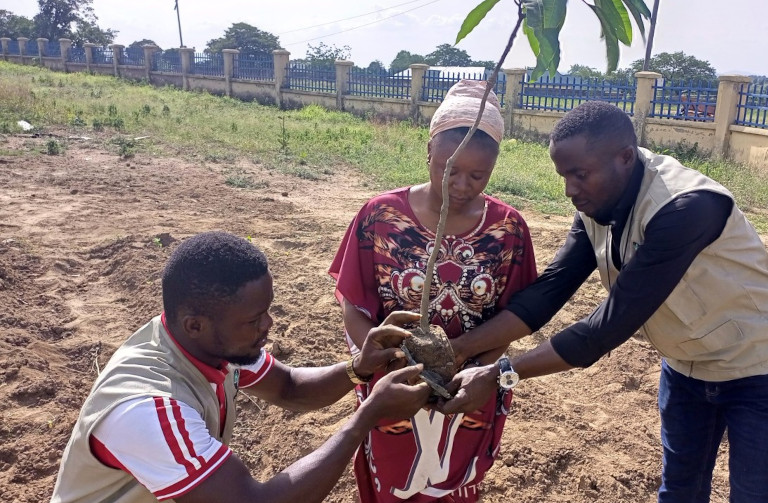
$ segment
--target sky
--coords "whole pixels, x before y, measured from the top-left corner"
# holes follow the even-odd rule
[[[464,18],[480,0],[388,0],[363,1],[335,0],[178,0],[184,44],[202,51],[209,40],[220,37],[232,23],[245,22],[278,36],[282,46],[296,58],[304,57],[309,43],[351,47],[351,60],[363,67],[378,59],[388,67],[400,49],[426,56],[442,43],[453,43]],[[652,54],[681,51],[709,62],[719,74],[747,74],[768,75],[768,59],[764,50],[768,23],[768,0],[661,0]],[[115,42],[127,45],[136,40],[151,39],[163,48],[179,47],[179,32],[174,0],[93,0],[93,7],[101,27],[119,30]],[[606,71],[605,45],[601,40],[599,22],[584,0],[571,0],[560,40],[562,53],[559,70],[565,74],[573,63],[585,65]],[[457,45],[476,60],[498,60],[515,24],[517,10],[513,0],[501,0],[475,30]],[[519,36],[504,64],[504,68],[534,66],[535,58],[525,38]],[[645,45],[636,29],[631,47],[621,46],[620,69],[645,56]],[[0,0],[0,8],[30,18],[38,12],[37,0]],[[650,10],[654,0],[645,0]]]

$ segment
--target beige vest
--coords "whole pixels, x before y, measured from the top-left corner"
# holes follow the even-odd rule
[[[640,330],[667,360],[672,368],[690,377],[711,381],[723,381],[755,375],[768,374],[768,254],[760,238],[735,203],[722,234],[696,257],[679,283],[666,300]],[[643,245],[646,225],[660,209],[678,195],[697,190],[707,190],[734,198],[727,189],[696,171],[685,167],[671,157],[658,155],[639,147],[639,155],[645,170],[639,193],[620,240],[621,264],[630,261],[637,248]],[[594,248],[601,280],[607,290],[615,283],[620,273],[613,265],[610,247],[606,246],[610,226],[602,226],[582,213],[581,217]]]
[[[104,466],[92,454],[89,447],[89,437],[98,422],[117,405],[129,399],[150,396],[171,397],[192,407],[202,416],[211,435],[228,445],[236,417],[234,401],[236,391],[233,372],[229,372],[224,383],[227,400],[226,424],[221,435],[218,399],[210,383],[182,353],[166,332],[158,316],[135,333],[118,349],[97,379],[81,411],[65,451],[51,502],[56,503],[146,503],[158,501],[151,493],[126,472]]]

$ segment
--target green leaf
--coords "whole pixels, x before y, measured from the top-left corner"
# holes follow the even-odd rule
[[[594,6],[590,5],[590,7],[597,16],[601,24],[602,30],[602,34],[605,40],[606,46],[608,64],[607,73],[610,73],[617,69],[619,56],[618,40],[604,12]]]
[[[644,41],[645,41],[645,27],[643,18],[650,19],[651,13],[643,0],[623,0],[626,7],[632,15]]]
[[[595,0],[595,5],[604,12],[616,37],[620,41],[625,45],[630,46],[632,42],[632,28],[628,13],[621,0]]]
[[[566,8],[566,0],[524,0],[523,5],[526,17],[524,29],[532,49],[537,58],[537,64],[531,76],[532,80],[538,79],[547,69],[551,76],[555,75],[560,59],[560,53],[559,34],[564,23]]]
[[[483,0],[480,4],[473,9],[467,16],[463,22],[459,32],[458,32],[456,40],[454,45],[460,41],[474,29],[487,14],[500,0]]]

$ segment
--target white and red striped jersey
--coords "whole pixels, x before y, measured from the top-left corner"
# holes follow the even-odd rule
[[[202,417],[193,407],[169,397],[146,396],[126,401],[117,406],[96,425],[89,439],[92,453],[105,465],[128,472],[150,491],[160,501],[181,496],[191,490],[216,471],[231,453],[230,448],[211,435]],[[257,383],[273,368],[274,358],[263,350],[258,362],[251,365],[239,367],[239,387],[248,387]],[[208,367],[203,373],[211,381],[212,367]],[[217,383],[211,382],[215,391]]]

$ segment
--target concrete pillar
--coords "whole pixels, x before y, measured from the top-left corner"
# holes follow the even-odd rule
[[[25,57],[26,56],[27,44],[29,38],[23,37],[18,37],[17,40],[19,47],[19,53],[21,57],[21,61],[23,65],[24,56]]]
[[[288,87],[288,84],[286,68],[288,67],[290,60],[290,51],[279,49],[273,51],[273,60],[275,84],[275,97],[277,105],[281,108],[283,108],[283,89]]]
[[[411,64],[409,67],[411,71],[411,111],[410,115],[416,124],[419,120],[419,103],[422,97],[422,91],[425,75],[430,66],[426,64]]]
[[[503,110],[503,116],[506,134],[512,136],[514,124],[515,110],[519,108],[520,104],[520,94],[522,90],[522,82],[526,72],[526,68],[501,69],[506,76],[505,97],[505,106]]]
[[[93,59],[93,48],[97,47],[97,44],[91,43],[84,43],[83,45],[85,53],[86,61],[86,71],[91,73],[91,66],[94,64]]]
[[[646,136],[645,131],[646,119],[651,112],[653,106],[652,101],[654,98],[654,86],[657,80],[663,77],[660,73],[649,71],[642,71],[635,73],[636,83],[636,92],[632,122],[636,133],[638,144],[642,146],[646,146]]]
[[[236,49],[223,49],[222,51],[224,68],[224,75],[226,87],[226,95],[231,97],[232,93],[232,85],[231,80],[234,76],[235,60],[235,55],[239,55],[240,51]]]
[[[189,90],[190,87],[188,75],[194,73],[194,61],[193,63],[194,48],[183,47],[179,49],[182,74],[182,90]]]
[[[41,59],[40,63],[42,67],[42,57],[46,56],[47,54],[47,47],[48,39],[46,38],[41,37],[36,39],[38,48],[38,54]]]
[[[740,75],[721,75],[719,78],[718,92],[716,104],[714,121],[715,123],[715,131],[713,155],[716,159],[724,159],[728,154],[731,133],[730,126],[733,125],[737,115],[737,107],[740,103],[742,85],[751,83],[751,77]]]
[[[113,63],[114,73],[116,77],[120,77],[119,69],[119,65],[121,65],[123,60],[123,50],[125,46],[121,44],[111,44],[108,46],[113,52]]]
[[[158,46],[151,44],[147,44],[142,46],[144,51],[145,69],[146,73],[145,74],[147,80],[149,83],[152,69],[152,57],[153,53],[159,50]]]
[[[353,61],[343,60],[336,60],[335,64],[337,100],[337,110],[344,110],[344,95],[348,94],[349,82],[349,74],[350,70],[354,65]]]
[[[60,38],[59,40],[62,63],[64,67],[64,71],[67,72],[68,70],[68,64],[70,52],[72,45],[72,40],[65,38]]]
[[[11,39],[7,37],[3,37],[1,38],[0,39],[0,46],[2,50],[2,55],[4,60],[8,60],[9,47],[9,43]]]

